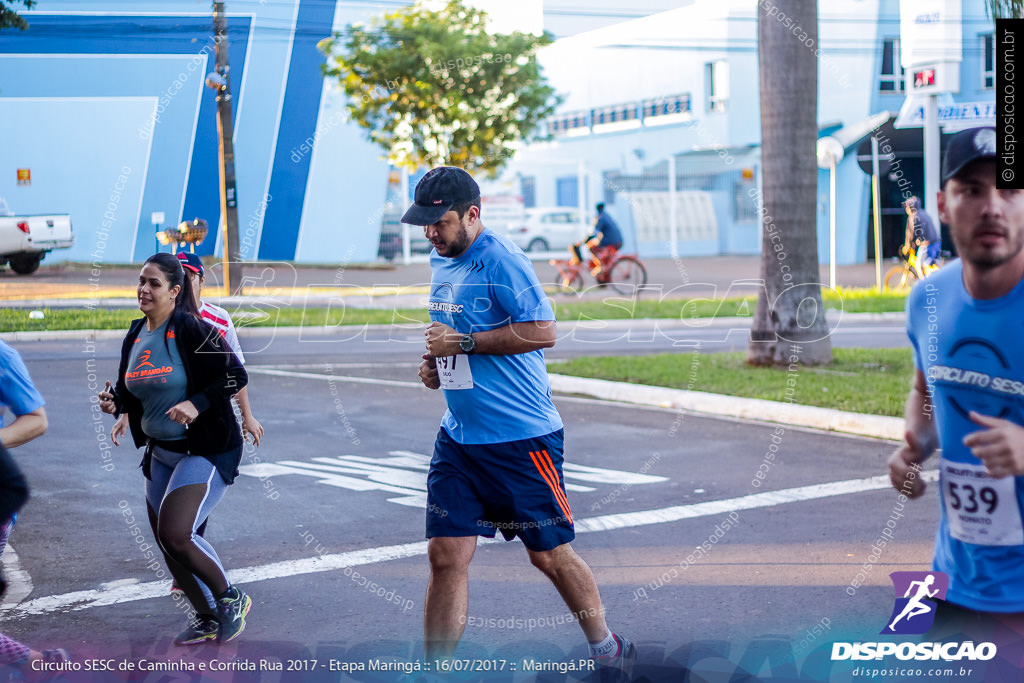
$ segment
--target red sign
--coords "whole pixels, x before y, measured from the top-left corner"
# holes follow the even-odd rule
[[[936,76],[934,67],[913,72],[914,80],[914,88],[921,88],[929,86],[934,86],[936,82]]]
[[[17,169],[17,186],[31,186],[31,173],[30,169]]]

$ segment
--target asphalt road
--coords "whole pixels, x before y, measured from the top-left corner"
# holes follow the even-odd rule
[[[419,652],[427,567],[423,537],[425,467],[443,408],[443,397],[418,385],[415,374],[418,348],[409,340],[323,344],[278,336],[261,352],[246,338],[252,404],[267,433],[261,448],[248,451],[241,475],[212,517],[209,539],[255,602],[245,634],[232,644],[182,651],[169,643],[185,623],[158,565],[148,565],[130,527],[145,513],[138,452],[129,446],[106,450],[101,436],[113,419],[90,412],[90,394],[116,371],[117,342],[36,342],[19,347],[46,401],[51,426],[46,436],[15,451],[34,487],[3,560],[13,586],[2,611],[5,632],[38,647],[65,646],[80,658],[99,657],[135,671],[64,674],[71,680],[161,680],[159,674],[138,669],[148,661],[231,662],[234,667],[313,666],[313,671],[207,671],[203,680],[349,680],[342,668],[413,661]],[[938,511],[935,495],[907,506],[895,523],[894,538],[874,560],[868,560],[898,501],[882,476],[892,443],[559,396],[556,402],[566,424],[566,481],[579,532],[574,545],[597,574],[611,627],[633,639],[641,650],[636,676],[659,680],[729,680],[740,664],[765,679],[850,680],[855,662],[828,662],[831,641],[875,639],[892,608],[891,571],[927,569]],[[534,680],[530,662],[564,662],[584,655],[582,638],[556,593],[515,542],[480,543],[471,571],[469,623],[458,657],[505,667],[498,673],[461,673],[457,680]],[[356,671],[354,680],[398,680],[395,671]],[[557,346],[553,358],[582,352],[569,342]],[[576,680],[571,674],[544,674],[542,680]]]

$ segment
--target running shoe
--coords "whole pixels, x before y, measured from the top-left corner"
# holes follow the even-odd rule
[[[189,621],[188,627],[174,638],[174,645],[183,646],[198,644],[207,641],[215,640],[218,636],[220,624],[217,619],[209,615],[198,615]]]
[[[40,674],[31,669],[31,658],[27,658],[21,661],[13,663],[14,667],[9,680],[13,683],[21,683],[25,681],[40,681],[47,674]],[[65,649],[59,648],[54,649],[45,650],[40,653],[41,657],[43,663],[49,665],[62,664],[72,661],[69,654]]]
[[[70,661],[70,657],[67,651],[62,648],[56,648],[42,651],[43,663],[52,664],[64,663]]]
[[[614,634],[615,639],[619,642],[619,652],[615,655],[594,658],[599,665],[599,680],[603,683],[627,683],[631,680],[632,670],[637,655],[635,646],[624,637]]]
[[[245,618],[251,607],[252,602],[250,597],[238,587],[232,587],[233,596],[227,596],[217,600],[217,605],[220,621],[219,633],[217,638],[218,642],[227,642],[237,637],[245,629]]]
[[[172,579],[172,584],[170,589],[170,593],[172,597],[176,596],[180,598],[185,596],[183,589],[179,585],[176,579]]]

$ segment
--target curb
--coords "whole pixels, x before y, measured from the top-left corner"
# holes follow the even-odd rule
[[[709,393],[554,374],[549,374],[552,391],[565,394],[578,394],[600,399],[714,415],[766,421],[901,442],[905,432],[904,420],[900,418],[862,414],[810,406],[758,399],[745,398]]]

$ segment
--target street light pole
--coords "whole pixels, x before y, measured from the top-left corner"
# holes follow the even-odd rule
[[[216,79],[212,74],[206,83],[217,89],[220,186],[221,207],[224,229],[224,283],[226,291],[230,296],[232,290],[230,271],[230,263],[240,263],[236,187],[233,142],[233,128],[228,59],[228,43],[224,2],[213,1],[216,66]]]

